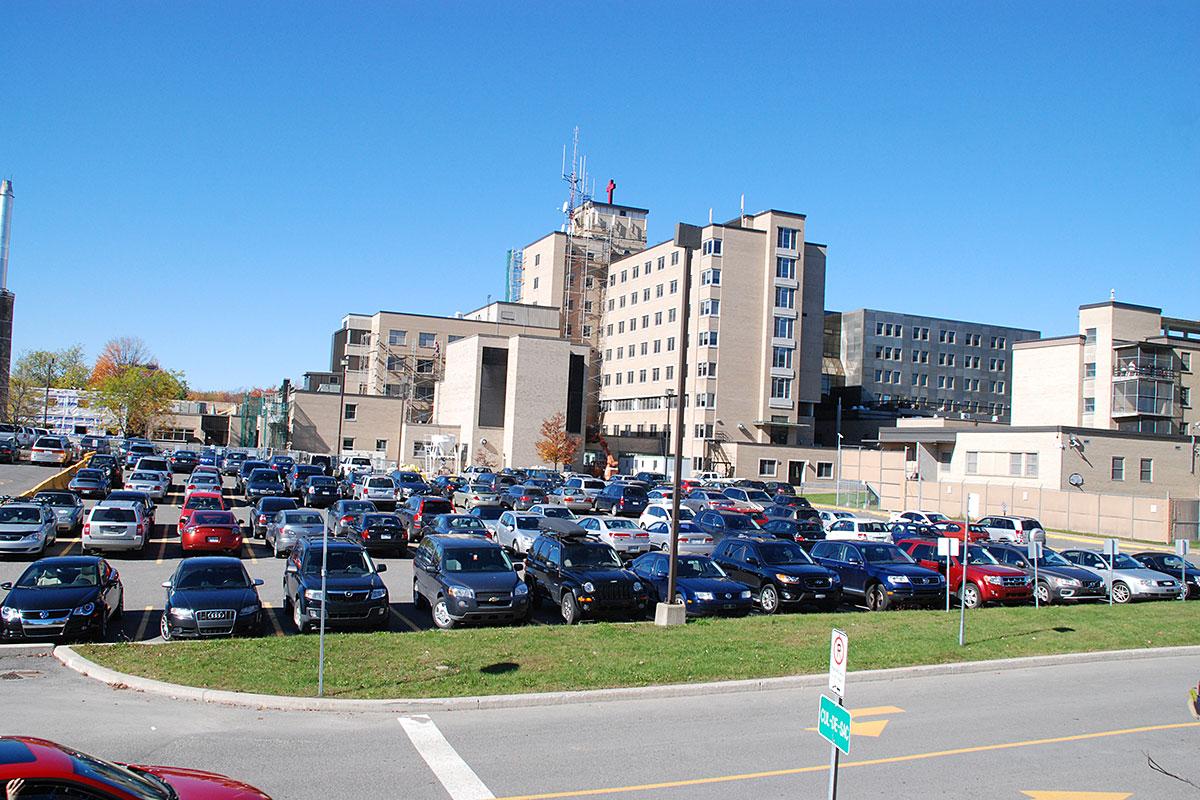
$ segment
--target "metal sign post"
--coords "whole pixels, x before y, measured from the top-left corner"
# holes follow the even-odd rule
[[[1109,605],[1113,605],[1113,591],[1114,579],[1115,557],[1119,552],[1119,545],[1118,540],[1111,538],[1105,540],[1104,549],[1104,553],[1108,557],[1109,575],[1109,581],[1108,585],[1109,593]]]
[[[1186,557],[1190,549],[1190,541],[1186,539],[1178,539],[1175,543],[1176,554],[1181,558],[1181,582],[1182,588],[1180,600],[1186,601],[1188,592],[1186,571],[1187,567]]]
[[[1028,557],[1032,563],[1034,572],[1033,581],[1033,585],[1035,601],[1035,608],[1040,608],[1040,599],[1038,593],[1038,562],[1043,556],[1043,543],[1031,540],[1028,544]]]
[[[966,580],[965,557],[963,557],[962,578],[960,582],[960,620],[959,643],[960,647],[965,645],[965,590]],[[965,543],[969,541],[970,521],[972,516],[978,517],[979,505],[979,496],[971,493],[968,497],[968,509],[964,517],[963,533],[964,547],[965,552]]]
[[[951,558],[959,554],[959,543],[957,539],[950,537],[939,537],[937,544],[937,553],[939,557],[945,558],[946,570],[946,612],[950,611],[951,581]]]
[[[828,800],[836,800],[840,752],[849,754],[850,714],[843,707],[848,656],[848,636],[843,630],[832,629],[828,682],[829,688],[836,696],[836,703],[824,694],[820,697],[818,724],[818,733],[831,744],[831,757],[828,787]]]

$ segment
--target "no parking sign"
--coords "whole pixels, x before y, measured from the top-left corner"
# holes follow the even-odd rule
[[[840,698],[844,696],[848,654],[848,638],[846,633],[838,628],[832,630],[829,672],[829,688]]]

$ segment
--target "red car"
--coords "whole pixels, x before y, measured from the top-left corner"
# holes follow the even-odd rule
[[[0,737],[0,787],[18,779],[24,782],[16,797],[75,797],[99,800],[226,800],[270,800],[268,795],[253,787],[218,774],[189,769],[153,766],[127,765],[101,760],[47,740],[29,737]]]
[[[198,510],[193,512],[186,527],[181,532],[181,545],[184,553],[199,551],[214,552],[224,552],[235,555],[241,550],[243,538],[238,521],[231,511],[214,511]]]
[[[939,536],[958,539],[961,543],[963,537],[964,523],[955,521],[942,521],[933,526]],[[990,537],[986,529],[976,524],[970,524],[968,536],[971,543],[983,541],[988,541]]]
[[[181,535],[186,527],[193,512],[198,510],[213,511],[230,511],[230,506],[223,496],[214,492],[197,491],[192,493],[183,504],[179,515],[178,530]]]
[[[966,561],[966,584],[963,589],[965,605],[970,608],[976,608],[987,602],[998,602],[1008,604],[1024,604],[1032,601],[1032,580],[1023,570],[1001,564],[985,547],[967,546]],[[905,539],[896,543],[923,567],[946,575],[945,561],[938,556],[936,542],[928,539]],[[957,594],[963,583],[963,569],[960,556],[952,557],[949,580],[951,591]]]

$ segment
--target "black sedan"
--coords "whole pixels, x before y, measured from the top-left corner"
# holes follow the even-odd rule
[[[395,513],[363,512],[354,515],[345,526],[343,535],[356,539],[369,551],[386,550],[398,556],[405,552],[408,542],[407,532],[400,519]]]
[[[168,459],[172,473],[190,473],[199,464],[199,455],[197,452],[188,450],[179,450],[172,454]]]
[[[0,607],[0,641],[30,640],[39,641],[92,638],[100,641],[107,637],[110,622],[120,616],[123,610],[123,586],[119,575],[104,558],[90,556],[71,556],[40,559],[29,566],[15,583],[0,583],[0,589],[9,590]]]
[[[250,579],[240,559],[229,557],[193,557],[181,561],[170,579],[161,585],[167,590],[165,607],[160,619],[160,632],[164,640],[179,638],[207,638],[238,635],[258,635],[262,633],[265,617],[256,587],[264,584],[261,579]]]
[[[1164,573],[1175,578],[1185,577],[1185,585],[1187,589],[1187,599],[1200,598],[1200,568],[1190,561],[1172,553],[1153,551],[1134,553],[1133,558],[1149,569]]]

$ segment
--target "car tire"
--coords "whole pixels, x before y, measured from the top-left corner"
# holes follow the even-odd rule
[[[435,626],[442,630],[449,630],[454,628],[457,623],[449,614],[447,602],[444,596],[439,596],[432,607],[431,616]]]
[[[569,591],[564,591],[560,603],[560,610],[564,623],[568,625],[573,625],[579,622],[580,618],[580,610],[575,596]]]
[[[962,601],[966,608],[973,609],[980,608],[983,604],[982,595],[977,585],[971,582],[966,582],[960,587],[960,591],[964,596]]]
[[[866,594],[866,600],[867,608],[872,611],[886,611],[890,604],[890,600],[887,595],[886,591],[882,584],[876,583],[868,588]]]
[[[425,604],[425,600],[418,589],[416,580],[414,577],[413,586],[413,600],[412,600],[414,607],[419,610],[423,608]]]
[[[760,591],[758,600],[760,608],[764,614],[771,615],[775,614],[779,609],[779,598],[778,591],[773,584],[765,584]]]
[[[171,641],[171,635],[168,622],[167,611],[164,609],[160,616],[160,637],[165,641]]]
[[[292,602],[293,618],[293,622],[298,631],[301,635],[308,633],[311,629],[308,623],[304,622],[301,616],[300,608],[298,604]]]
[[[1047,582],[1038,580],[1034,590],[1038,603],[1044,605],[1049,605],[1053,602],[1051,592]]]
[[[1132,594],[1127,584],[1120,581],[1113,583],[1112,592],[1112,599],[1115,604],[1126,604],[1132,601]]]

